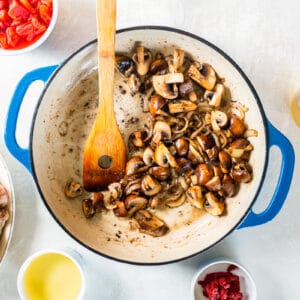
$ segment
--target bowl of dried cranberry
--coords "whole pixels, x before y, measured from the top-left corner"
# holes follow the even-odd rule
[[[193,278],[192,285],[192,299],[197,300],[257,300],[257,295],[256,286],[250,274],[244,267],[237,263],[225,258],[218,258],[210,261],[203,265]]]
[[[56,23],[58,10],[58,0],[0,0],[0,55],[11,55],[20,54],[31,51],[41,45],[50,35]]]

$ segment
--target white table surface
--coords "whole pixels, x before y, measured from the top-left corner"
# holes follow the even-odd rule
[[[160,266],[137,266],[116,262],[92,253],[71,239],[52,218],[39,197],[32,177],[22,165],[10,155],[3,142],[3,135],[7,109],[15,86],[25,73],[35,68],[59,63],[81,46],[95,38],[95,0],[60,0],[58,20],[54,31],[45,44],[31,53],[13,57],[0,57],[0,150],[6,161],[12,174],[16,197],[16,213],[14,230],[8,253],[0,268],[0,300],[17,300],[16,279],[18,270],[24,260],[35,251],[50,247],[67,246],[76,249],[83,257],[87,271],[88,289],[85,299],[90,300],[98,299],[161,300],[169,299],[176,300],[190,299],[190,284],[194,273],[205,260],[220,256],[225,256],[240,262],[252,273],[258,289],[258,300],[288,300],[299,299],[300,263],[300,190],[297,184],[300,179],[299,163],[297,155],[294,176],[290,191],[284,206],[276,218],[264,225],[235,231],[217,245],[204,253],[182,262]],[[300,88],[300,2],[296,0],[254,0],[250,1],[232,0],[153,0],[149,1],[133,0],[119,0],[117,28],[122,28],[140,25],[163,25],[179,28],[201,36],[220,47],[238,63],[251,80],[260,95],[267,116],[276,127],[290,139],[294,146],[296,155],[300,149],[300,130],[294,123],[289,114],[289,100],[295,91]],[[265,184],[255,205],[257,211],[263,208],[271,196],[275,185],[280,163],[279,150],[271,150],[271,158]],[[27,145],[32,112],[37,99],[37,93],[34,89],[29,91],[20,116],[18,136],[19,142],[23,147]]]

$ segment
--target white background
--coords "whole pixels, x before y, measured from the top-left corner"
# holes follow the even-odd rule
[[[96,37],[95,0],[60,0],[59,5],[59,15],[55,29],[47,41],[39,48],[31,53],[13,57],[0,57],[0,149],[10,169],[16,193],[16,217],[13,235],[6,258],[0,267],[0,300],[17,300],[16,279],[18,270],[24,260],[35,251],[49,247],[68,246],[78,250],[83,257],[87,271],[88,289],[85,299],[89,300],[100,299],[136,300],[140,299],[175,300],[190,299],[190,286],[192,277],[201,264],[210,258],[225,256],[233,259],[244,265],[253,276],[258,288],[258,300],[288,300],[299,299],[300,261],[300,190],[297,184],[300,180],[299,163],[296,155],[295,174],[285,205],[277,217],[272,221],[264,225],[235,231],[219,244],[208,251],[195,257],[175,264],[160,266],[136,266],[112,261],[90,252],[75,242],[60,228],[47,211],[37,192],[32,177],[22,165],[12,157],[4,146],[3,135],[7,110],[15,86],[25,73],[36,68],[59,63],[80,47]],[[299,148],[300,129],[295,125],[289,114],[289,100],[300,86],[300,2],[296,0],[253,0],[249,1],[237,0],[150,0],[118,0],[117,28],[141,25],[161,25],[179,28],[201,36],[220,47],[236,61],[248,76],[258,91],[267,116],[276,127],[289,138],[293,144],[297,155]],[[280,164],[280,156],[278,151],[272,150],[266,182],[255,206],[256,210],[262,209],[270,198],[276,184],[276,177]],[[18,136],[21,145],[26,145],[33,111],[37,98],[36,89],[31,89],[26,98],[20,115]]]

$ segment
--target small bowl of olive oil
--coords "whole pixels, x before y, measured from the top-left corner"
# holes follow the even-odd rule
[[[44,250],[36,253],[26,259],[19,271],[17,282],[19,294],[22,300],[81,300],[83,297],[85,286],[83,271],[80,261],[77,257],[78,253],[62,250]]]

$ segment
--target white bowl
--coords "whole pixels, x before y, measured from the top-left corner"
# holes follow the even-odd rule
[[[208,298],[203,295],[203,291],[202,286],[197,282],[204,280],[205,276],[210,273],[219,272],[226,272],[228,267],[231,265],[238,267],[230,272],[239,276],[240,284],[240,291],[243,295],[243,300],[257,300],[257,295],[256,286],[252,277],[248,271],[241,265],[237,263],[226,258],[217,258],[205,263],[196,274],[192,280],[191,291],[191,299],[196,300],[208,300]]]
[[[58,12],[58,0],[52,0],[53,9],[51,21],[47,29],[41,37],[32,44],[24,48],[15,50],[11,49],[0,49],[0,55],[8,55],[6,56],[14,55],[23,54],[31,51],[35,49],[45,42],[48,38],[52,32],[55,26],[57,20]]]
[[[77,296],[76,300],[83,300],[86,289],[86,285],[85,281],[83,261],[81,255],[73,249],[65,248],[67,249],[47,249],[39,251],[33,254],[27,258],[21,267],[18,273],[17,282],[17,287],[19,295],[21,300],[31,300],[26,295],[23,283],[25,273],[28,268],[35,259],[41,256],[48,254],[59,254],[68,258],[73,262],[79,271],[81,278],[81,288],[79,293]],[[72,280],[72,278],[66,278],[66,280]]]

